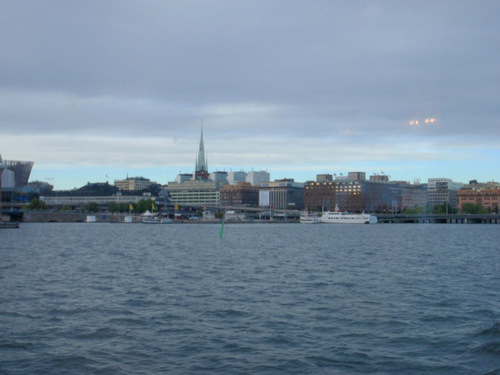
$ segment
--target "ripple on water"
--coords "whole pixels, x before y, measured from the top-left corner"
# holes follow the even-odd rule
[[[16,240],[8,250],[0,246],[0,372],[58,374],[91,373],[110,374],[191,373],[266,374],[352,374],[373,373],[492,374],[500,372],[500,304],[495,298],[500,286],[498,271],[500,255],[494,245],[500,236],[500,226],[396,225],[361,226],[227,225],[222,240],[219,225],[173,225],[169,226],[60,224],[48,225],[31,224],[22,227]]]

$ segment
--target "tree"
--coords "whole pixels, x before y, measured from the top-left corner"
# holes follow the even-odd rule
[[[87,211],[92,212],[99,212],[99,205],[95,202],[89,202],[86,206]]]
[[[487,214],[488,212],[488,210],[482,206],[471,203],[464,203],[462,207],[461,212],[467,214]]]
[[[457,209],[451,206],[447,203],[443,203],[445,204],[438,205],[434,205],[432,208],[432,213],[435,214],[452,214],[456,213]]]
[[[406,208],[403,213],[406,214],[422,214],[426,212],[426,208],[425,207],[415,206],[417,207]]]
[[[442,205],[434,205],[432,209],[432,213],[435,214],[446,214],[446,204]]]
[[[152,199],[142,199],[137,203],[137,207],[134,207],[138,210],[137,211],[141,213],[146,211],[147,210],[152,210],[152,209],[154,202]]]
[[[110,202],[109,204],[108,202],[108,211],[114,213],[118,211],[119,211],[119,206],[118,204],[114,202]]]
[[[135,212],[135,205],[132,203],[122,203],[120,204],[119,205],[119,212],[129,212],[129,209],[131,212]],[[132,206],[134,208],[129,208]]]
[[[33,210],[37,210],[46,209],[46,203],[38,198],[35,198],[31,200],[29,205],[28,206],[29,209]]]

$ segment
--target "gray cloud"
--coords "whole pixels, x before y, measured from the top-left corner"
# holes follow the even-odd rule
[[[25,135],[45,135],[47,143],[61,136],[77,141],[79,137],[105,137],[135,140],[139,137],[196,141],[202,119],[214,143],[212,147],[222,154],[240,150],[239,161],[259,159],[251,150],[261,150],[262,137],[290,144],[294,147],[279,148],[280,159],[288,160],[312,152],[308,145],[327,141],[340,150],[343,143],[362,150],[372,144],[381,148],[380,163],[407,160],[403,152],[390,152],[390,148],[412,150],[424,140],[437,149],[444,144],[455,144],[469,156],[467,141],[474,140],[474,147],[499,136],[497,94],[499,90],[499,33],[496,19],[500,6],[494,2],[441,1],[437,2],[359,1],[340,2],[322,1],[200,1],[174,2],[136,1],[125,2],[109,1],[66,2],[12,1],[0,5],[0,129],[3,139],[15,134],[21,143]],[[7,159],[8,153],[17,152],[15,158],[24,158],[20,149],[0,139],[0,151]],[[176,158],[168,159],[180,166],[191,162],[193,150],[187,150],[184,163]],[[429,157],[424,149],[409,152],[410,158]],[[436,124],[425,125],[424,119],[437,118]],[[420,120],[418,128],[408,125],[413,120]],[[103,156],[110,164],[116,158]],[[121,154],[121,161],[133,162]],[[35,160],[50,158],[40,154]],[[61,147],[55,140],[52,147]]]

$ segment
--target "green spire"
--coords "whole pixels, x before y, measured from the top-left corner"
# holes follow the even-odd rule
[[[208,171],[207,160],[205,156],[204,148],[203,135],[203,125],[201,128],[201,135],[198,154],[195,169],[195,171],[200,171],[203,169],[204,171]]]

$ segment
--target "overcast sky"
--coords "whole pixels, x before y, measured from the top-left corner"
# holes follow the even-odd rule
[[[396,181],[447,177],[459,182],[500,180],[500,34],[498,1],[359,1],[305,0],[93,1],[41,1],[5,0],[0,2],[0,154],[7,160],[34,160],[31,180],[49,181],[58,189],[78,188],[84,184],[141,175],[163,184],[175,179],[176,173],[193,173],[202,122],[209,170],[268,170],[272,179],[290,177],[300,181],[313,180],[317,174],[365,171],[368,175],[383,172]]]

